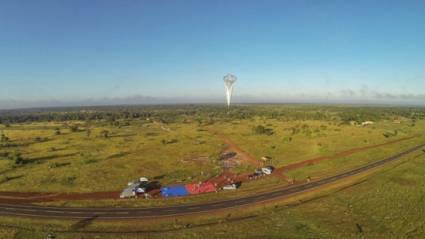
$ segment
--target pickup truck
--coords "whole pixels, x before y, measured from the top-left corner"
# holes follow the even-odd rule
[[[151,190],[159,187],[157,182],[151,182],[146,178],[143,177],[138,180],[134,181],[128,183],[127,187],[124,189],[120,195],[120,198],[137,198],[139,194],[144,194]]]

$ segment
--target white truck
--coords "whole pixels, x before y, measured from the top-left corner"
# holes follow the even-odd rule
[[[261,168],[261,172],[266,175],[268,175],[272,174],[273,170],[274,172],[274,167],[272,166],[268,166]]]
[[[138,194],[141,194],[146,193],[146,187],[149,183],[149,181],[147,178],[143,177],[140,178],[140,179],[128,183],[126,188],[124,189],[120,195],[120,198],[136,198]]]
[[[222,189],[225,190],[235,190],[239,188],[241,184],[241,182],[236,182],[238,183],[234,183],[227,185],[223,186]]]

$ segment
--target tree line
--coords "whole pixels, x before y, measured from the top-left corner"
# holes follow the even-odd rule
[[[7,126],[14,123],[61,121],[106,121],[115,124],[119,124],[118,121],[138,119],[161,122],[165,124],[179,122],[197,122],[200,124],[211,124],[216,121],[250,119],[257,117],[262,117],[266,119],[277,119],[286,121],[295,120],[312,120],[339,121],[343,123],[347,123],[354,121],[359,123],[367,120],[376,121],[401,117],[414,120],[425,119],[425,108],[419,107],[375,107],[341,106],[299,105],[295,104],[279,105],[268,104],[268,105],[252,104],[250,105],[240,105],[234,106],[229,110],[220,105],[175,105],[153,106],[117,106],[56,108],[21,110],[7,110],[0,111],[0,123]]]

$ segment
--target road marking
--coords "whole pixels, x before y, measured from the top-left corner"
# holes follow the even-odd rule
[[[180,206],[165,208],[148,208],[144,209],[130,208],[119,208],[121,209],[111,208],[98,209],[92,208],[71,208],[49,207],[26,205],[4,204],[0,204],[0,215],[9,215],[33,217],[60,218],[67,218],[71,219],[82,218],[86,219],[95,216],[100,219],[128,219],[145,218],[166,217],[179,215],[192,214],[219,209],[232,208],[240,206],[239,204],[255,203],[263,199],[270,200],[282,196],[289,196],[296,193],[300,193],[321,186],[361,173],[362,173],[398,159],[423,147],[425,144],[422,144],[411,149],[388,158],[336,175],[313,182],[294,186],[289,188],[282,188],[274,192],[264,193],[257,196],[255,195],[239,199],[232,199],[220,202],[201,205],[188,206],[184,205]],[[200,209],[193,212],[187,212],[187,209],[193,210]],[[118,216],[131,214],[135,216]],[[30,212],[25,213],[21,211]]]

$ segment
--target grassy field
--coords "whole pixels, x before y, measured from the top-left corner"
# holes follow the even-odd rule
[[[422,109],[300,106],[288,105],[240,106],[227,113],[214,107],[150,107],[139,112],[134,109],[128,113],[139,117],[120,117],[127,114],[115,109],[82,111],[30,113],[16,116],[0,116],[0,191],[39,192],[76,192],[119,191],[131,180],[144,176],[157,180],[164,185],[202,181],[220,174],[223,169],[218,158],[226,147],[221,137],[225,137],[256,160],[268,155],[273,159],[268,163],[280,167],[319,157],[330,157],[325,160],[285,172],[287,178],[301,181],[325,177],[383,159],[425,142],[425,115]],[[420,238],[425,236],[425,222],[422,217],[425,185],[425,156],[419,151],[371,173],[342,182],[328,189],[312,192],[268,205],[192,217],[124,222],[38,220],[8,217],[0,217],[0,235],[4,238],[44,238],[49,232],[61,238],[221,238],[225,237],[244,238],[255,238]],[[181,198],[145,200],[141,199],[121,200],[60,201],[39,204],[69,206],[131,206],[138,207],[172,205],[222,200],[250,195],[287,185],[286,180],[271,176],[243,184],[238,191],[228,191]],[[252,172],[255,167],[248,160],[230,170],[236,173]],[[361,150],[345,155],[340,152],[361,148]],[[361,126],[362,121],[373,120],[373,125]],[[379,147],[362,149],[374,145]],[[39,117],[33,121],[32,115]]]
[[[263,238],[423,238],[425,234],[425,224],[423,220],[425,184],[425,156],[421,151],[406,157],[401,161],[392,163],[371,173],[353,178],[343,183],[323,190],[302,195],[296,198],[253,208],[194,217],[135,221],[109,222],[95,221],[83,223],[76,221],[36,220],[16,218],[0,218],[1,235],[5,238],[44,238],[48,234],[54,235],[58,238],[165,238],[169,237],[178,238]]]
[[[4,157],[0,162],[1,181],[0,190],[7,191],[43,191],[66,192],[82,192],[120,190],[131,180],[144,176],[159,180],[164,183],[173,183],[204,180],[219,173],[221,169],[216,160],[222,149],[222,143],[204,131],[199,131],[195,124],[172,124],[163,129],[159,124],[132,122],[130,126],[115,128],[104,126],[100,123],[90,127],[91,132],[88,136],[86,130],[79,132],[72,132],[65,124],[49,123],[19,124],[0,129],[10,140],[11,144],[16,144],[15,147],[1,148],[0,153],[12,154],[16,151],[21,153],[24,163],[20,165]],[[109,131],[109,135],[106,139],[100,133],[105,130]],[[54,132],[57,127],[60,131],[59,136]],[[78,122],[73,122],[69,124],[78,124]]]
[[[13,124],[8,127],[1,126],[0,131],[9,138],[9,147],[0,147],[0,190],[5,191],[81,192],[106,191],[121,190],[128,181],[143,176],[158,180],[164,184],[168,184],[200,181],[219,174],[221,170],[221,164],[217,159],[224,147],[223,142],[198,124],[193,122],[164,124],[148,121],[132,120],[125,126],[113,127],[104,122],[44,122]],[[281,166],[317,157],[330,155],[349,149],[382,143],[424,132],[425,128],[425,121],[416,122],[414,128],[408,121],[397,124],[388,121],[376,122],[373,126],[363,127],[348,125],[341,125],[334,122],[318,121],[286,121],[254,117],[254,120],[238,120],[231,122],[217,122],[207,127],[220,131],[246,152],[258,159],[264,156],[271,156],[273,165]],[[260,124],[273,130],[273,135],[260,135],[253,133],[252,127]],[[233,169],[234,172],[250,172],[255,168],[248,164],[243,164]],[[15,154],[20,154],[23,159],[22,164],[10,159]],[[397,152],[397,147],[388,147],[388,153]],[[397,132],[397,134],[385,137],[386,132]],[[380,156],[381,150],[371,158]],[[334,160],[336,168],[340,161]],[[401,143],[407,147],[410,143]],[[347,161],[341,160],[343,166]]]

